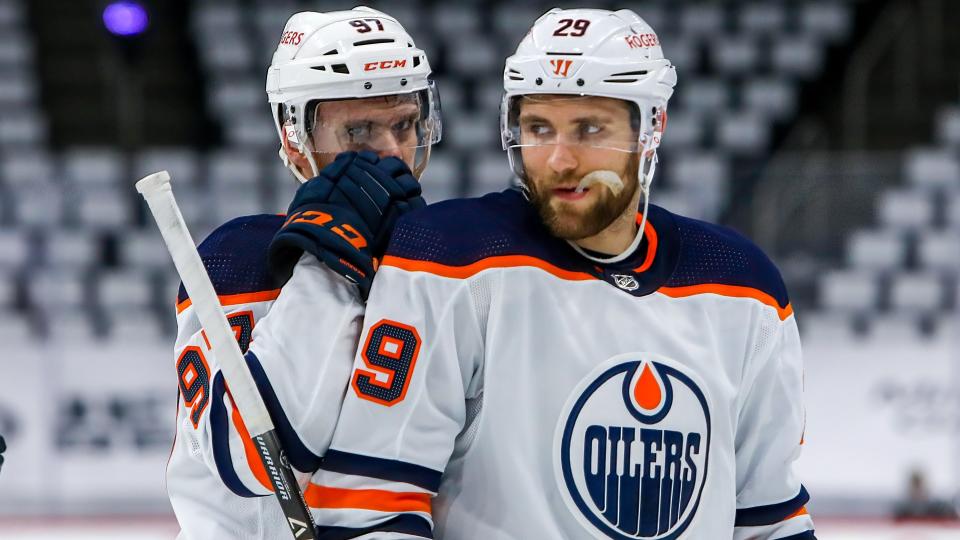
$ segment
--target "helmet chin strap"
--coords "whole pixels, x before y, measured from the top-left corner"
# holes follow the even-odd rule
[[[644,236],[649,206],[650,185],[658,162],[658,157],[655,150],[659,141],[650,137],[643,147],[642,153],[643,159],[639,165],[638,172],[638,189],[643,199],[642,218],[635,236],[630,245],[618,255],[608,258],[598,258],[587,253],[573,241],[567,241],[579,254],[593,261],[606,264],[619,262],[624,260],[634,253],[641,243]],[[651,151],[652,155],[648,162],[646,156]]]
[[[312,152],[304,144],[300,143],[296,145],[298,151],[307,158],[313,173],[310,178],[305,177],[298,167],[290,160],[285,147],[281,146],[278,152],[284,166],[290,170],[297,180],[301,183],[306,183],[309,179],[319,175],[319,169]]]
[[[280,158],[283,164],[294,176],[298,182],[303,183],[307,182],[308,179],[305,178],[299,170],[299,168],[290,161],[286,153],[286,149],[283,147],[281,147],[278,152]]]

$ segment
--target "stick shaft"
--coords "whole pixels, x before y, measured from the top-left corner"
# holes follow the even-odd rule
[[[229,394],[240,413],[257,450],[294,537],[300,540],[314,540],[316,528],[311,514],[281,445],[268,411],[261,397],[198,252],[177,204],[169,183],[169,175],[164,171],[146,177],[137,183],[137,190],[143,195],[158,226],[200,322],[210,342],[212,350],[229,386]]]

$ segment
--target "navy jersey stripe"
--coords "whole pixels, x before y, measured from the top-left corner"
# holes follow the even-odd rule
[[[418,465],[406,463],[401,461],[366,456],[330,449],[323,458],[322,469],[336,473],[375,478],[389,481],[407,483],[435,493],[439,488],[442,472]]]
[[[268,246],[284,221],[284,216],[269,214],[261,214],[236,218],[222,225],[211,233],[197,248],[217,295],[232,295],[279,289],[281,284],[269,274],[267,263]],[[189,297],[181,283],[178,293],[177,304],[181,303]]]
[[[281,443],[292,466],[300,471],[311,472],[317,470],[321,463],[321,458],[309,450],[300,438],[288,419],[270,382],[259,360],[253,352],[248,351],[245,356],[247,364],[274,424]]]
[[[224,402],[225,386],[222,371],[215,374],[212,386],[212,396],[209,415],[211,430],[211,442],[214,460],[217,470],[224,485],[235,494],[242,497],[254,497],[259,496],[247,488],[240,479],[234,468],[229,447],[229,431],[228,416]]]
[[[785,537],[780,538],[775,540],[816,540],[813,530],[810,530],[799,533]]]
[[[402,514],[377,525],[365,528],[356,528],[321,526],[317,527],[318,540],[344,540],[354,538],[375,532],[408,534],[431,539],[433,538],[430,522],[420,516],[411,514]]]
[[[787,501],[775,504],[739,509],[736,511],[735,526],[761,526],[774,524],[782,521],[799,510],[809,501],[810,497],[806,489],[801,485],[800,491],[797,496]]]

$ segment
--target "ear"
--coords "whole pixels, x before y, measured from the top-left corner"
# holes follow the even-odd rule
[[[313,176],[311,167],[309,162],[305,155],[292,145],[290,141],[291,132],[293,128],[290,124],[285,124],[282,129],[283,137],[282,143],[285,154],[289,160],[300,172],[304,178],[310,178]]]

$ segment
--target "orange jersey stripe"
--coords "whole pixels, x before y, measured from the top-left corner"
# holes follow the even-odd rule
[[[240,414],[233,401],[232,395],[230,395],[232,407],[231,417],[240,437],[243,442],[245,456],[251,471],[260,484],[269,491],[274,492],[273,488],[266,471],[259,453],[257,451]],[[227,392],[229,396],[229,388]]]
[[[268,301],[274,300],[280,295],[280,289],[273,289],[275,290],[262,291],[250,293],[245,293],[229,295],[217,295],[222,306],[236,305],[241,304]],[[177,304],[177,313],[179,314],[192,305],[192,301],[189,297]]]
[[[793,312],[792,305],[788,303],[786,307],[780,307],[777,301],[770,295],[758,289],[744,286],[717,284],[701,284],[692,286],[672,287],[661,287],[656,291],[674,298],[691,296],[699,294],[714,294],[731,297],[752,298],[776,309],[781,320],[788,318]]]
[[[431,513],[430,498],[429,493],[403,492],[398,492],[383,490],[365,489],[357,490],[324,486],[310,483],[304,493],[304,497],[308,505],[313,508],[338,508],[361,509],[395,513],[402,512],[420,512]]]
[[[512,255],[488,257],[467,265],[459,266],[452,266],[434,262],[409,259],[388,255],[383,258],[380,266],[390,266],[409,271],[416,271],[425,272],[445,277],[461,279],[470,277],[484,270],[495,268],[530,267],[541,269],[559,278],[574,281],[595,280],[599,278],[587,273],[565,270],[539,258],[523,255]]]
[[[805,515],[809,515],[805,505],[798,510],[794,513],[784,519],[784,521],[797,517]]]
[[[644,272],[650,268],[654,261],[658,245],[658,237],[655,229],[651,223],[647,221],[644,228],[644,234],[648,242],[647,252],[643,263],[638,267],[634,269],[634,271],[640,273]],[[637,222],[638,226],[642,218],[642,214],[637,214]]]
[[[495,268],[528,267],[540,269],[562,279],[577,281],[598,280],[599,278],[588,273],[565,270],[535,257],[519,255],[489,257],[467,265],[454,266],[428,261],[415,260],[388,255],[382,261],[381,266],[390,266],[413,272],[424,272],[451,278],[462,279],[470,277],[484,270]],[[675,298],[711,293],[724,296],[750,298],[757,300],[776,309],[781,320],[786,320],[793,312],[792,304],[782,308],[773,297],[758,289],[744,286],[717,284],[701,284],[692,286],[674,287],[661,287],[656,291]]]

